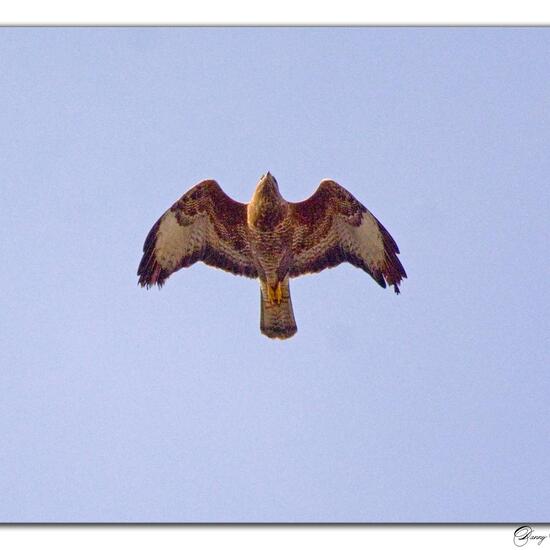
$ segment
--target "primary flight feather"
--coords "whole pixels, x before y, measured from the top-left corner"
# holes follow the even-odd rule
[[[148,234],[143,249],[143,256],[138,269],[140,286],[162,285],[173,272],[199,261],[235,274],[259,279],[261,291],[261,332],[271,338],[289,338],[297,332],[290,295],[289,278],[320,271],[346,261],[366,271],[382,288],[391,285],[398,294],[400,283],[407,275],[397,256],[399,250],[393,238],[377,219],[347,190],[332,180],[323,180],[316,191],[309,199],[296,203],[288,202],[281,196],[276,179],[268,172],[258,183],[250,203],[246,204],[235,201],[228,196],[214,180],[206,180],[194,186],[160,217]]]

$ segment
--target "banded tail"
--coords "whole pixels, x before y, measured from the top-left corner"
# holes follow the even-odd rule
[[[286,277],[281,283],[282,296],[279,304],[276,300],[271,302],[268,297],[268,290],[266,281],[260,280],[261,290],[261,311],[260,328],[262,333],[270,338],[288,339],[297,332],[297,328],[293,312],[289,286],[289,279]]]

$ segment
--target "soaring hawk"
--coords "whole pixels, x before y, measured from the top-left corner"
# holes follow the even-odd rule
[[[243,204],[228,197],[215,180],[206,180],[194,186],[160,217],[148,234],[143,249],[144,254],[137,272],[140,286],[162,285],[171,274],[198,261],[234,274],[259,279],[261,291],[261,332],[271,338],[290,338],[297,330],[290,295],[289,278],[320,271],[346,261],[364,270],[381,286],[392,285],[396,293],[406,273],[397,256],[399,250],[393,238],[377,219],[348,191],[332,180],[323,180],[314,194],[309,199],[296,203],[288,202],[281,196],[276,179],[269,172],[259,180],[250,203]]]

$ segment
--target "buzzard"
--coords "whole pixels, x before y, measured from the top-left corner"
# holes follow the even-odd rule
[[[399,250],[393,238],[377,219],[348,191],[332,180],[323,180],[314,194],[306,200],[296,203],[288,202],[281,196],[276,179],[268,172],[259,181],[250,203],[244,204],[231,199],[214,180],[203,180],[188,191],[154,224],[144,243],[143,256],[138,268],[139,284],[148,288],[153,285],[162,286],[171,274],[198,261],[234,274],[259,279],[261,292],[261,332],[268,337],[284,339],[293,336],[297,330],[290,296],[289,279],[335,266],[346,261],[364,270],[381,286],[391,285],[398,294],[399,286],[406,273],[397,256]]]

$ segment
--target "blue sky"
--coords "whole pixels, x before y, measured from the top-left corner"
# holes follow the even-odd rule
[[[0,428],[0,521],[505,522],[549,520],[550,482],[548,299],[550,29],[540,28],[6,28],[0,29],[0,166],[0,222],[3,263]],[[327,176],[344,185],[380,219],[398,242],[408,276],[399,296],[378,287],[364,272],[347,265],[290,282],[299,334],[287,342],[271,341],[259,334],[259,284],[198,264],[173,276],[161,291],[139,289],[136,274],[144,238],[160,214],[197,181],[214,177],[234,199],[247,202],[259,177],[269,169],[277,178],[282,194],[291,201],[306,199]]]

